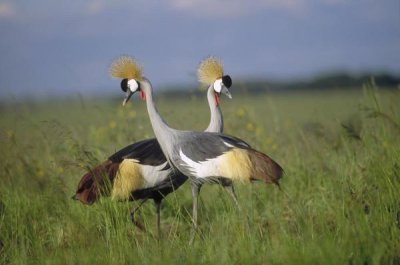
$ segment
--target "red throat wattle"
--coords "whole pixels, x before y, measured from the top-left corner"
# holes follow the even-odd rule
[[[216,106],[219,106],[220,98],[218,93],[214,93],[215,97],[215,102]]]
[[[144,92],[145,91],[140,90],[140,99],[144,101],[146,100],[146,96]]]

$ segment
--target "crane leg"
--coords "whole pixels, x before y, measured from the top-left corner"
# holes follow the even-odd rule
[[[135,219],[135,214],[142,205],[143,203],[147,201],[147,198],[141,201],[137,207],[132,208],[131,213],[130,211],[131,220],[140,230],[145,231],[144,226],[143,224],[136,220]]]
[[[157,225],[158,241],[161,237],[161,233],[160,222],[160,216],[161,204],[161,200],[154,200],[156,209],[156,221]]]
[[[238,211],[240,212],[242,211],[235,192],[233,184],[232,183],[229,185],[225,185],[223,186],[224,188],[232,198],[235,204]]]
[[[222,181],[221,183],[224,188],[231,196],[240,214],[243,214],[243,212],[237,199],[237,197],[234,188],[233,183],[230,181]],[[250,229],[250,220],[248,215],[246,213],[246,218],[247,228]]]
[[[228,193],[231,197],[233,200],[238,211],[241,212],[241,208],[239,202],[238,202],[236,194],[234,188],[233,183],[231,180],[223,178],[220,178],[220,183]]]
[[[192,198],[193,202],[192,221],[192,231],[191,236],[190,243],[193,242],[194,237],[197,230],[198,212],[198,196],[200,191],[201,185],[201,184],[193,182],[192,183]]]

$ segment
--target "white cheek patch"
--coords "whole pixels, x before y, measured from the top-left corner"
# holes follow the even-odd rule
[[[130,92],[134,92],[137,91],[139,86],[138,87],[138,82],[134,79],[130,79],[127,84],[128,88],[132,91]]]
[[[222,84],[222,79],[217,79],[214,83],[213,87],[214,87],[215,92],[219,93],[221,92],[223,83]]]

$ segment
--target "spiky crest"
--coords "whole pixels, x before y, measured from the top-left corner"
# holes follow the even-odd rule
[[[109,70],[110,74],[113,78],[126,79],[134,79],[139,81],[142,80],[142,69],[135,59],[133,57],[126,55],[117,58],[113,61],[111,65]]]
[[[223,77],[224,73],[222,63],[220,59],[211,55],[200,62],[197,72],[197,74],[199,82],[205,85],[209,85],[213,83],[216,79],[221,78]]]

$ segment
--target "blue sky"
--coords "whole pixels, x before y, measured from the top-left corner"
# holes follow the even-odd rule
[[[16,0],[0,0],[0,97],[30,95],[36,96],[75,93],[114,93],[117,83],[108,76],[108,67],[113,59],[122,54],[131,54],[143,64],[145,74],[157,88],[179,84],[196,84],[195,70],[200,60],[209,54],[222,58],[226,70],[234,79],[267,78],[291,79],[329,71],[342,69],[354,72],[384,70],[400,74],[400,0],[264,0],[211,0],[113,1],[105,0],[65,1],[43,0],[28,1]]]

